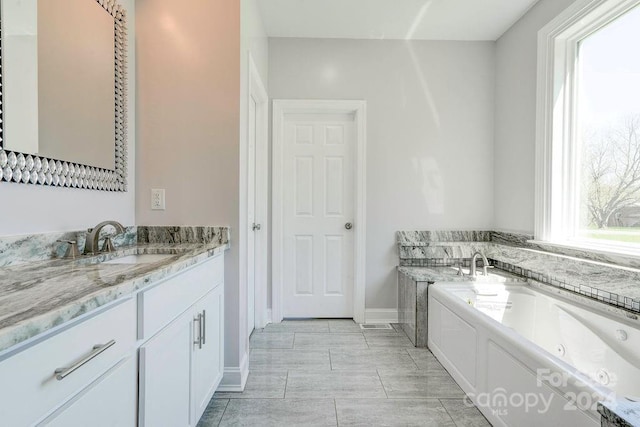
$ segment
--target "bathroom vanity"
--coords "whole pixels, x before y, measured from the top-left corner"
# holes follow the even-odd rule
[[[222,378],[224,346],[224,254],[228,242],[201,244],[150,244],[136,245],[108,254],[71,260],[41,261],[0,268],[0,340],[0,424],[13,426],[44,425],[62,426],[103,425],[133,426],[196,425]]]

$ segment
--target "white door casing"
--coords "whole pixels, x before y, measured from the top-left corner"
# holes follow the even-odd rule
[[[268,96],[258,71],[250,53],[248,53],[249,75],[247,103],[247,124],[245,146],[241,153],[246,153],[243,162],[246,166],[245,179],[241,184],[246,196],[244,213],[241,217],[241,252],[243,260],[242,274],[246,278],[247,290],[247,338],[255,328],[262,328],[272,320],[267,315],[267,281],[268,225],[267,221],[268,207]],[[254,230],[254,224],[260,228]]]
[[[247,170],[248,174],[247,185],[247,224],[250,228],[247,235],[247,295],[248,299],[247,304],[247,334],[250,336],[255,327],[255,261],[256,257],[255,238],[255,234],[260,231],[257,228],[255,209],[256,205],[256,154],[255,150],[256,146],[256,111],[257,107],[255,99],[250,94],[248,102],[248,125]]]
[[[364,322],[364,308],[365,174],[365,125],[366,103],[362,101],[320,101],[276,100],[273,105],[273,239],[272,312],[274,322],[281,321],[283,317],[352,317],[359,322]],[[348,223],[353,226],[347,230]]]

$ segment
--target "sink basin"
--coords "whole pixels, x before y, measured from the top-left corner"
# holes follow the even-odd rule
[[[102,262],[102,264],[146,264],[158,262],[175,256],[170,254],[135,254],[121,257]]]

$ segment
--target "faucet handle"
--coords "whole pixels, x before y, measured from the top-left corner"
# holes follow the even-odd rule
[[[114,246],[110,237],[106,237],[103,244],[101,251],[102,252],[114,252],[115,250]]]
[[[64,240],[60,239],[62,240],[57,240],[57,242],[62,243],[67,243],[68,247],[66,252],[64,256],[64,258],[74,259],[80,256],[80,253],[78,249],[77,242],[78,241],[72,240]]]

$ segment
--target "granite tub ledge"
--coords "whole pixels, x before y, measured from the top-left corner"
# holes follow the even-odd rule
[[[488,276],[483,276],[481,266],[477,270],[478,274],[474,277],[468,276],[469,268],[463,268],[464,276],[458,275],[458,267],[419,267],[399,266],[398,271],[404,274],[416,282],[426,282],[430,283],[445,282],[475,282],[479,283],[486,282],[494,283],[521,282],[526,282],[526,278],[520,277],[495,268],[488,268]]]
[[[597,409],[602,418],[602,426],[611,427],[640,427],[640,402],[631,401],[623,398],[617,400],[605,402],[599,402]]]
[[[115,301],[129,296],[165,278],[227,250],[230,245],[225,242],[189,243],[175,244],[157,243],[139,244],[121,248],[114,253],[71,260],[57,260],[41,261],[0,268],[0,358],[18,346],[42,333]],[[136,254],[166,254],[172,256],[151,263],[137,264],[106,264],[101,261]]]

